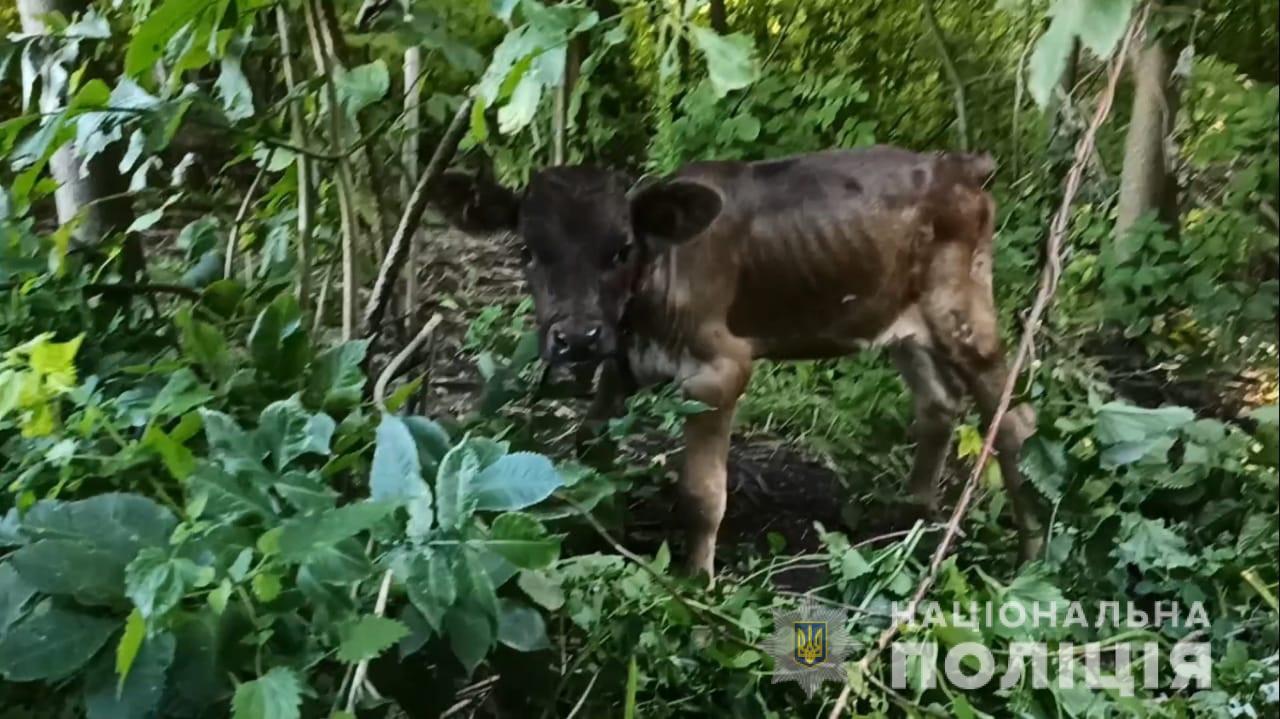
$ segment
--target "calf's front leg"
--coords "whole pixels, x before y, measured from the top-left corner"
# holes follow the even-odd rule
[[[727,502],[727,464],[733,415],[738,400],[750,377],[751,366],[749,356],[720,356],[702,365],[699,371],[681,383],[686,396],[708,405],[710,410],[687,417],[684,430],[685,456],[679,486],[679,500],[687,531],[687,566],[692,573],[705,573],[714,583],[714,560],[717,531],[724,515]]]

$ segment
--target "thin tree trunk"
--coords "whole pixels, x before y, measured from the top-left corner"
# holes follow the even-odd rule
[[[405,138],[402,154],[404,169],[401,185],[402,204],[407,205],[419,176],[420,114],[422,59],[421,47],[413,46],[405,51],[403,71],[404,80]],[[422,230],[416,229],[409,234],[404,277],[405,287],[402,295],[406,329],[413,327],[418,299],[417,284],[418,248]]]
[[[1138,219],[1154,211],[1165,223],[1176,223],[1176,196],[1171,190],[1168,159],[1165,155],[1165,141],[1172,128],[1177,104],[1171,85],[1172,62],[1168,48],[1159,40],[1153,40],[1135,53],[1132,63],[1134,82],[1133,104],[1126,136],[1116,223],[1116,260],[1124,260],[1133,251],[1125,237]]]
[[[312,283],[312,233],[314,217],[314,201],[310,158],[304,153],[298,153],[296,163],[298,190],[297,256],[298,274],[297,297],[303,316],[308,316],[311,305]],[[281,44],[282,64],[287,91],[292,96],[299,80],[294,65],[287,9],[282,5],[276,5],[277,29]],[[294,98],[289,106],[292,142],[300,147],[307,147],[308,143],[302,98]]]
[[[80,218],[73,235],[79,243],[92,245],[100,242],[112,233],[122,231],[131,221],[132,210],[129,198],[124,193],[127,183],[117,170],[121,150],[113,145],[89,160],[87,173],[81,174],[83,160],[72,142],[67,142],[55,151],[48,164],[50,175],[58,186],[53,194],[59,227]],[[43,17],[53,12],[59,12],[68,18],[89,8],[88,0],[18,0],[17,5],[23,33],[40,34],[49,32]],[[144,268],[145,260],[140,239],[129,236],[124,243],[121,274],[130,281],[136,280]],[[49,91],[46,85],[49,67],[41,68],[43,79],[38,110],[46,115],[63,110],[67,98],[62,93]],[[69,73],[73,68],[62,68]]]
[[[952,85],[954,103],[956,114],[956,127],[960,151],[968,151],[971,144],[968,125],[966,91],[963,79],[959,73],[949,48],[935,17],[932,0],[925,0],[923,6],[926,23],[938,49],[941,62],[945,73]]]

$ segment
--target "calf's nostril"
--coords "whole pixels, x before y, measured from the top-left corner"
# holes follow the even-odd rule
[[[551,338],[553,346],[558,350],[562,350],[568,347],[568,339],[564,332],[557,328],[551,331]]]

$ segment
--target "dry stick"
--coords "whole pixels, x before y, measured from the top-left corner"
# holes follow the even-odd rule
[[[940,28],[934,14],[932,0],[925,0],[923,7],[926,23],[937,47],[944,70],[953,87],[953,98],[956,114],[956,126],[959,137],[960,150],[968,151],[970,144],[967,117],[967,103],[964,83],[960,76]]]
[[[342,242],[342,341],[349,341],[354,335],[355,323],[356,280],[355,275],[355,221],[354,217],[353,184],[349,159],[344,156],[337,160],[337,184]],[[333,58],[324,49],[318,15],[320,10],[309,0],[303,3],[305,18],[317,72],[323,78],[328,102],[330,144],[335,154],[340,154],[343,134],[342,112],[339,106],[333,75],[334,71]]]
[[[364,317],[364,333],[366,337],[374,337],[380,332],[382,319],[391,294],[397,270],[404,261],[411,235],[416,231],[427,205],[429,191],[451,160],[469,125],[471,102],[469,98],[459,108],[445,134],[439,142],[427,167],[419,179],[409,199],[379,271]]]
[[[442,320],[442,316],[437,313],[430,318],[415,337],[397,354],[391,360],[379,375],[374,388],[374,402],[381,411],[386,412],[385,401],[385,393],[387,385],[403,363],[423,344],[430,338],[433,332]],[[353,674],[346,707],[347,713],[354,714],[355,705],[366,683],[369,660],[365,659],[358,663]],[[375,616],[384,616],[393,576],[392,570],[388,569],[383,576],[375,604],[374,612]]]
[[[312,273],[311,240],[314,217],[314,200],[312,192],[311,159],[305,154],[300,152],[297,156],[298,196],[298,219],[297,258],[299,279],[297,290],[298,303],[304,317],[308,316],[311,292]],[[305,118],[303,113],[302,98],[293,96],[297,85],[297,75],[294,67],[288,18],[284,5],[276,5],[277,32],[280,38],[282,62],[286,88],[292,99],[289,104],[292,144],[303,146],[307,145]]]
[[[254,197],[274,154],[274,149],[268,153],[267,158],[259,168],[242,200],[230,229],[226,255],[224,263],[224,278],[230,278],[233,273],[237,247],[239,240],[239,230],[248,212],[249,207]]]
[[[418,106],[421,98],[422,52],[420,47],[415,46],[405,50],[403,72],[405,89],[404,96],[405,127],[406,131],[403,152],[404,173],[402,184],[402,201],[407,205],[414,186],[419,176],[419,145],[420,111]],[[416,224],[410,237],[405,261],[403,308],[409,318],[413,317],[417,304],[417,286],[418,242],[421,233]],[[405,321],[406,329],[411,325],[411,319]]]
[[[991,456],[1000,424],[1009,407],[1022,365],[1033,349],[1034,338],[1044,312],[1053,297],[1061,271],[1061,247],[1069,224],[1071,207],[1093,148],[1097,131],[1108,115],[1131,41],[1142,32],[1146,18],[1145,9],[1125,36],[1120,48],[1112,60],[1108,82],[1101,95],[1092,121],[1076,145],[1073,163],[1068,174],[1062,201],[1050,227],[1046,252],[1047,261],[1041,276],[1040,287],[1026,322],[1017,353],[1009,371],[998,406],[992,415],[981,452],[949,521],[943,538],[932,557],[928,571],[922,579],[902,616],[911,618],[932,586],[970,504],[987,462]],[[872,662],[898,634],[906,620],[899,619],[884,630],[875,644],[858,663],[860,673],[866,674]],[[846,684],[828,718],[838,719],[847,706],[852,688]]]

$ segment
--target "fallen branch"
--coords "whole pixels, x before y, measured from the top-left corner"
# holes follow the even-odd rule
[[[224,278],[230,278],[233,274],[237,248],[239,243],[240,227],[244,220],[275,152],[273,148],[268,154],[264,162],[259,168],[245,194],[234,218],[229,233],[224,264]]]
[[[868,677],[870,665],[897,635],[913,615],[935,582],[942,563],[958,533],[993,450],[1000,424],[1009,407],[1023,364],[1032,353],[1036,334],[1044,313],[1055,293],[1061,272],[1062,245],[1069,225],[1072,205],[1094,146],[1097,132],[1109,113],[1130,43],[1144,30],[1147,12],[1145,8],[1126,34],[1119,49],[1112,58],[1107,85],[1101,93],[1092,121],[1076,145],[1073,163],[1068,173],[1062,201],[1053,219],[1046,245],[1046,263],[1041,275],[1039,289],[1027,318],[1017,352],[1008,374],[999,403],[990,420],[981,452],[948,523],[943,538],[934,552],[929,566],[901,617],[882,632],[875,644],[858,663],[859,672]],[[829,715],[829,719],[838,719],[846,709],[852,690],[846,683]]]
[[[436,313],[427,321],[415,337],[398,353],[391,360],[379,375],[374,386],[374,403],[381,411],[386,412],[385,401],[385,394],[387,385],[394,376],[402,364],[422,345],[426,342],[442,320],[442,315]]]
[[[427,205],[431,187],[442,174],[452,159],[469,125],[471,101],[467,100],[459,108],[445,134],[439,142],[427,167],[414,187],[379,271],[364,317],[364,336],[371,338],[376,337],[381,329],[381,322],[391,295],[398,271],[404,262],[408,249],[408,245],[416,231]]]

